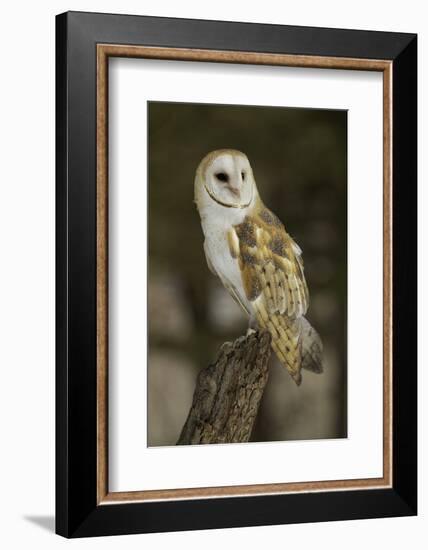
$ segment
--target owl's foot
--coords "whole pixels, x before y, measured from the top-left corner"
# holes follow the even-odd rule
[[[251,313],[249,320],[248,328],[247,332],[247,336],[250,334],[257,332],[257,331],[259,328],[259,327],[256,316],[254,313]]]
[[[255,334],[257,332],[259,328],[257,320],[255,315],[253,314],[250,315],[249,324],[246,335],[247,337],[251,335],[251,334]]]

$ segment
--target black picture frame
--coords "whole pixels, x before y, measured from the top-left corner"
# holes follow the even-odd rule
[[[72,12],[56,17],[56,369],[56,533],[66,537],[76,537],[325,521],[415,515],[417,511],[417,330],[417,232],[417,35],[410,34],[163,18]],[[97,504],[97,470],[96,273],[96,173],[97,169],[96,116],[96,46],[101,43],[316,56],[326,56],[392,61],[393,97],[392,122],[392,217],[393,294],[392,325],[393,479],[391,488],[333,491],[167,501]]]

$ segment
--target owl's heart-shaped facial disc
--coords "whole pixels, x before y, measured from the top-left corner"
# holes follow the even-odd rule
[[[254,187],[254,180],[252,170],[249,162],[246,156],[238,151],[225,150],[216,152],[207,162],[202,175],[206,191],[215,202],[227,207],[244,208],[250,204],[253,197]]]

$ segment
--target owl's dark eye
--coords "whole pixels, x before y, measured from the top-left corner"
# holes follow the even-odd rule
[[[242,171],[241,174],[242,180],[245,181],[246,174],[245,171]]]
[[[229,181],[229,177],[226,173],[222,172],[218,172],[220,173],[216,173],[215,175],[218,180],[223,182],[227,182]]]

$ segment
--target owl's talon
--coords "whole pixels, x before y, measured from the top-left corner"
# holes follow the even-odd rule
[[[251,334],[255,334],[257,331],[250,327],[247,330],[246,335],[247,337],[253,335]]]

